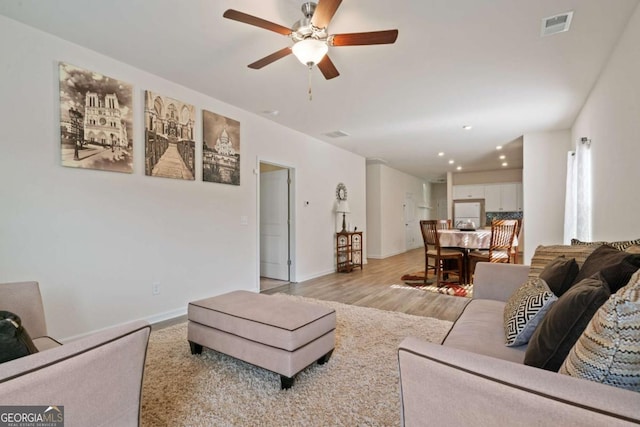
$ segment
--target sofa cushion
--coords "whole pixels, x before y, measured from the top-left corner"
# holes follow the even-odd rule
[[[539,278],[530,279],[519,288],[508,300],[505,306],[504,313],[504,327],[506,346],[519,346],[527,343],[538,325],[548,310],[558,298],[549,288],[545,281]]]
[[[559,299],[550,309],[531,337],[525,355],[524,364],[552,371],[557,371],[595,313],[610,296],[610,292],[606,283],[596,275],[596,277],[588,278],[573,286],[565,293]]]
[[[527,346],[511,347],[505,347],[504,342],[503,314],[505,302],[501,301],[485,299],[477,299],[467,304],[464,310],[453,326],[443,342],[444,346],[455,348],[500,359],[522,364]]]
[[[571,239],[571,245],[602,245],[606,245],[611,246],[621,251],[625,251],[628,248],[633,245],[640,245],[640,239],[623,241],[609,242],[600,241],[598,242],[584,242],[577,239]]]
[[[629,284],[610,297],[596,313],[560,368],[560,373],[640,392],[640,272],[636,272],[632,277]]]
[[[566,258],[563,254],[548,263],[540,273],[538,277],[544,280],[555,295],[559,297],[564,294],[573,282],[579,271],[579,267],[574,258]]]
[[[547,246],[539,245],[536,249],[530,263],[529,277],[532,278],[538,277],[540,273],[548,263],[552,261],[558,257],[563,255],[567,258],[574,258],[579,267],[581,267],[590,254],[596,249],[598,248],[598,245],[578,246],[562,245],[551,245]]]
[[[600,246],[591,253],[582,265],[578,274],[574,280],[574,285],[586,278],[590,277],[604,269],[613,266],[615,271],[616,266],[621,264],[629,254],[606,245]],[[611,274],[611,278],[614,279],[614,274]]]

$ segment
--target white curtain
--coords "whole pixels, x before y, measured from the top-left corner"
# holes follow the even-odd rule
[[[575,152],[569,152],[567,160],[567,174],[565,208],[564,239],[564,244],[569,244],[572,238],[576,238],[582,241],[591,241],[591,214],[592,210],[591,189],[591,161],[590,140],[581,140],[578,144]]]

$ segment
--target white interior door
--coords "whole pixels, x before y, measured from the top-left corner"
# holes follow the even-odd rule
[[[289,169],[280,169],[274,171],[260,172],[260,275],[264,277],[289,281]]]
[[[417,247],[417,242],[416,238],[417,234],[416,231],[419,230],[418,222],[416,219],[416,208],[414,199],[412,193],[406,193],[403,207],[404,209],[405,235],[405,249],[411,249]]]

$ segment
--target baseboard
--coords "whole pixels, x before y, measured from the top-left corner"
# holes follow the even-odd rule
[[[372,255],[370,254],[366,255],[370,258],[377,259],[383,259],[401,254],[405,253],[416,248],[409,248],[411,249],[395,251],[393,252],[381,255]]]
[[[134,320],[142,320],[146,321],[152,325],[157,323],[173,319],[177,317],[187,315],[187,307],[173,310],[139,319]],[[62,339],[60,341],[64,344],[99,332],[129,323],[134,319],[116,324],[103,328],[91,331]]]
[[[335,273],[335,269],[332,269],[327,271],[323,272],[314,273],[310,275],[302,277],[298,277],[295,279],[297,279],[295,283],[303,282],[309,280],[324,276],[328,274]]]

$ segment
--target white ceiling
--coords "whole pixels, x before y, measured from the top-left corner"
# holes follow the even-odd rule
[[[500,169],[496,145],[504,145],[509,167],[522,168],[522,134],[569,128],[573,122],[639,0],[344,0],[330,24],[329,34],[360,32],[398,28],[400,36],[394,45],[330,47],[329,55],[342,75],[327,82],[317,69],[312,74],[313,101],[307,100],[308,72],[292,54],[260,70],[247,69],[247,65],[292,43],[286,36],[221,17],[225,9],[232,8],[288,27],[301,18],[301,0],[119,0],[100,1],[72,0],[0,0],[0,14],[40,29],[257,114],[278,109],[279,115],[265,117],[304,133],[419,177],[434,180],[459,165],[466,171]],[[571,31],[541,38],[541,18],[574,10]],[[339,129],[350,136],[334,139],[323,134]],[[468,123],[474,126],[469,132],[461,128]]]

